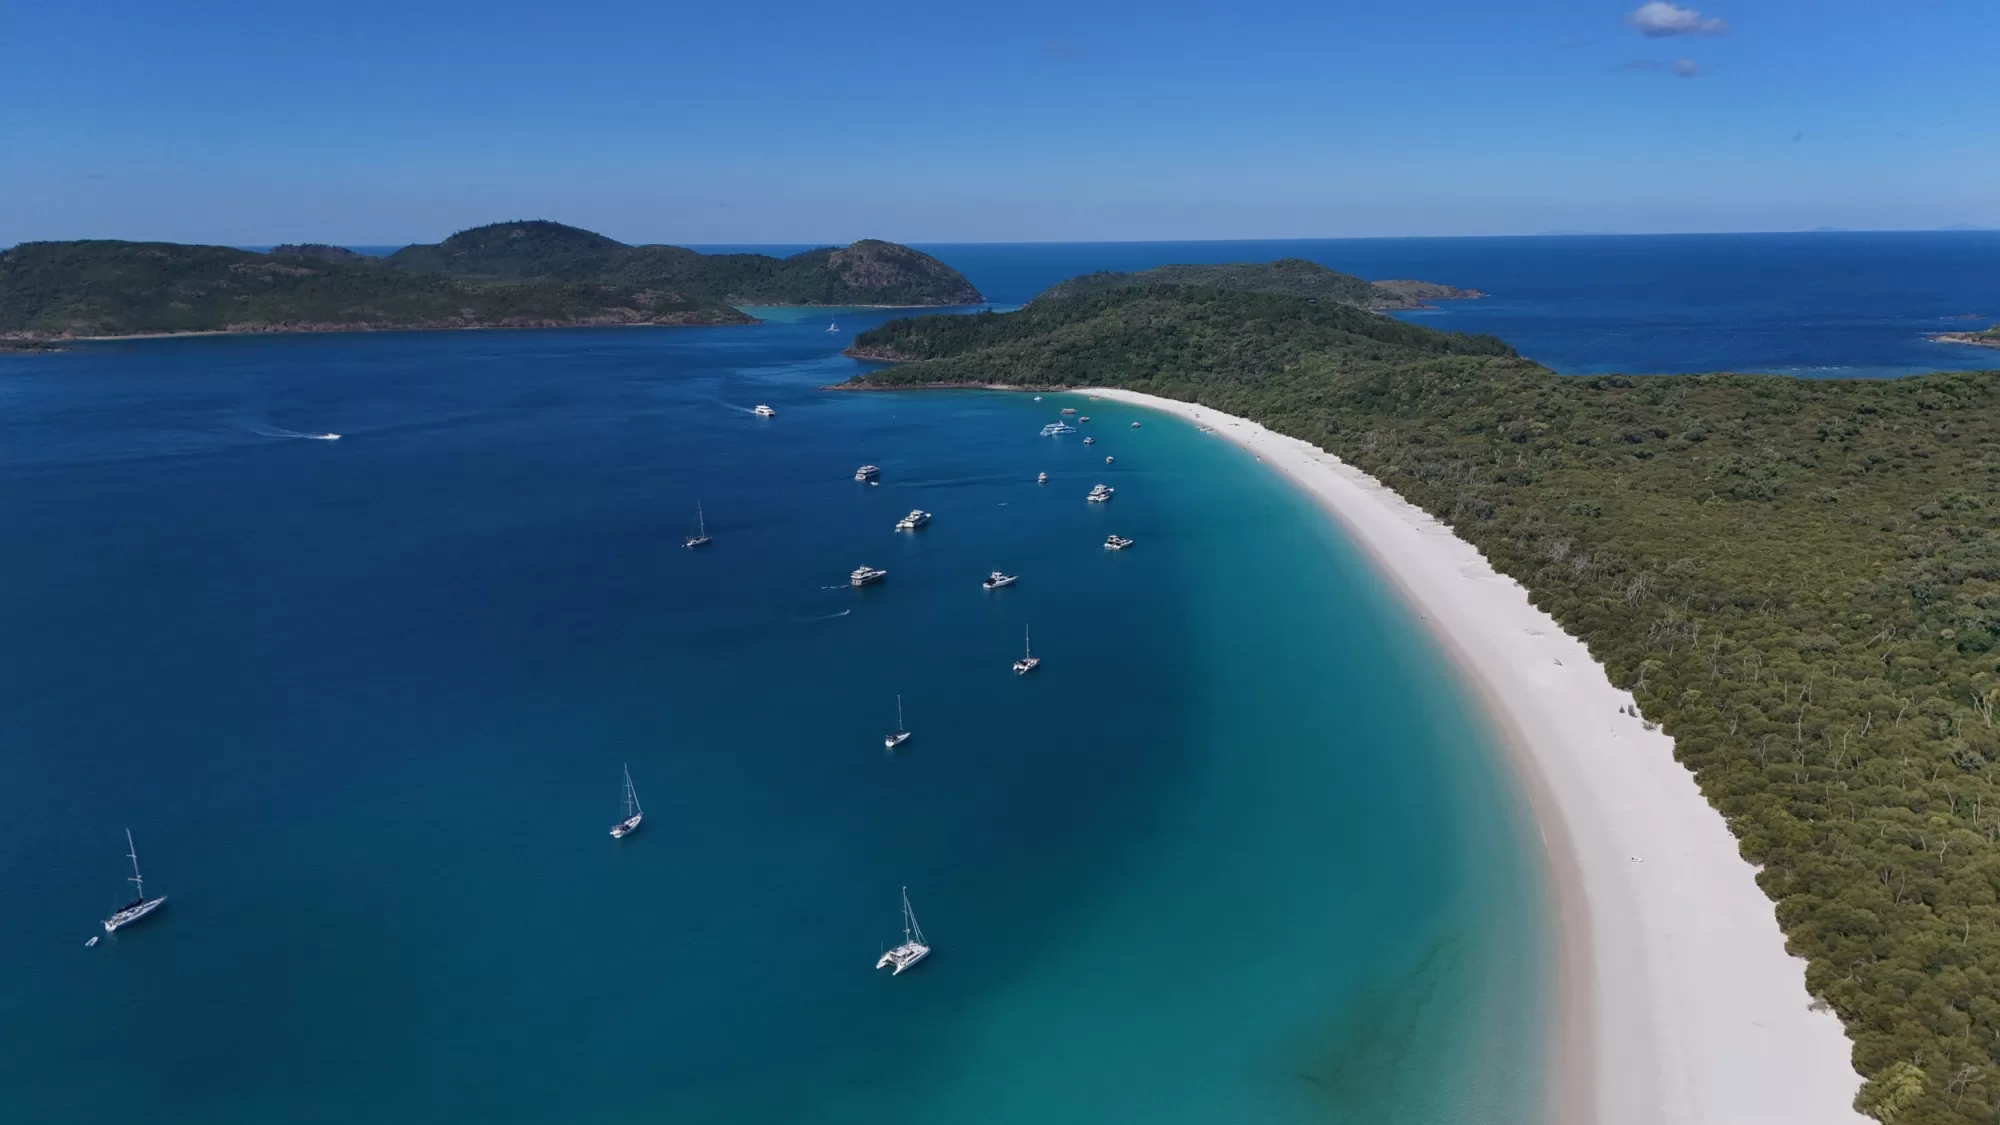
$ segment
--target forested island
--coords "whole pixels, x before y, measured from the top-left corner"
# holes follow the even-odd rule
[[[1405,280],[1371,282],[1300,258],[1260,263],[1172,264],[1135,272],[1098,272],[1064,281],[1044,292],[1037,299],[1053,299],[1116,289],[1162,285],[1191,285],[1231,291],[1282,293],[1374,310],[1421,308],[1431,300],[1477,299],[1485,293],[1437,283]]]
[[[870,240],[778,258],[751,254],[706,255],[680,247],[627,245],[598,234],[546,221],[497,223],[461,232],[436,245],[409,246],[384,259],[318,244],[278,246],[266,254],[227,247],[115,241],[35,242],[0,252],[0,346],[39,347],[75,338],[211,332],[289,332],[437,328],[512,328],[600,325],[709,325],[754,323],[741,304],[938,306],[980,303],[981,294],[954,269],[910,247]]]
[[[1793,951],[1808,958],[1807,989],[1846,1022],[1865,1084],[1859,1105],[1892,1125],[1973,1125],[2000,1116],[2000,609],[2000,371],[1937,374],[1886,382],[1733,375],[1563,377],[1520,357],[1500,339],[1435,332],[1276,285],[1274,292],[1176,284],[1106,285],[1085,279],[1055,289],[1014,313],[900,319],[857,337],[855,354],[897,363],[856,377],[848,386],[1126,387],[1239,415],[1338,454],[1454,528],[1580,639],[1666,732],[1755,865]]]

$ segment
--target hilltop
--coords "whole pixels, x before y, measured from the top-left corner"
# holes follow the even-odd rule
[[[980,302],[980,294],[959,273],[928,255],[892,243],[867,241],[779,258],[750,254],[707,255],[671,246],[628,246],[598,234],[544,221],[474,227],[436,245],[410,246],[383,260],[322,244],[283,245],[263,253],[227,247],[105,240],[26,243],[0,253],[0,338],[14,348],[73,338],[205,332],[258,332],[623,325],[718,325],[755,323],[737,304],[932,306]]]
[[[1291,258],[1262,263],[1172,264],[1134,272],[1097,272],[1060,282],[1035,299],[1056,299],[1117,289],[1162,286],[1197,286],[1228,291],[1282,294],[1376,310],[1419,308],[1428,300],[1472,299],[1485,294],[1447,285],[1417,281],[1370,282],[1303,259]]]
[[[466,278],[587,280],[638,286],[661,286],[736,305],[941,306],[982,304],[983,296],[960,273],[934,257],[894,243],[866,239],[845,247],[813,249],[785,258],[754,254],[705,255],[679,246],[624,244],[598,234],[546,220],[495,224],[462,231],[439,244],[408,246],[384,260],[392,267]]]
[[[1121,386],[1238,415],[1337,455],[1451,527],[1573,635],[1674,739],[1674,752],[1727,821],[1806,973],[1809,993],[1844,1020],[1865,1085],[1858,1107],[1896,1125],[1963,1125],[1991,1121],[2000,1100],[2000,904],[2000,503],[2000,371],[1945,373],[1886,382],[1740,375],[1561,377],[1489,337],[1451,336],[1309,297],[1163,285],[1048,294],[1017,313],[900,319],[857,337],[855,354],[900,362],[853,378],[849,386]]]

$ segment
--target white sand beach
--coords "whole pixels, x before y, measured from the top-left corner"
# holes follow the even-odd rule
[[[1128,391],[1092,389],[1083,394],[1151,408],[1208,426],[1293,480],[1326,509],[1387,575],[1452,656],[1506,739],[1547,850],[1551,881],[1560,913],[1555,1037],[1548,1102],[1551,1119],[1564,1125],[1861,1125],[1869,1121],[1850,1107],[1862,1081],[1850,1064],[1851,1045],[1835,1015],[1811,1010],[1802,961],[1788,954],[1773,911],[1728,828],[1672,754],[1672,739],[1620,710],[1634,702],[1576,640],[1531,603],[1523,586],[1493,570],[1475,548],[1369,476],[1308,444],[1214,410]]]

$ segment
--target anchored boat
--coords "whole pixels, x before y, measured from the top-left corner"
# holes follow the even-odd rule
[[[131,833],[128,828],[128,856],[132,862],[133,875],[127,880],[135,885],[135,898],[102,922],[106,934],[114,933],[121,927],[134,923],[148,916],[164,905],[167,900],[164,895],[149,899],[145,895],[142,876]]]
[[[623,817],[610,829],[610,835],[614,838],[622,839],[638,829],[643,819],[643,813],[627,766],[624,771]]]
[[[905,887],[902,892],[902,906],[904,921],[904,943],[882,954],[875,968],[893,967],[892,976],[897,975],[921,961],[928,955],[930,949],[916,920]]]

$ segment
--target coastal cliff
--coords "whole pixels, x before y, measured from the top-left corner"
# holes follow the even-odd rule
[[[1996,348],[2000,348],[2000,325],[1978,332],[1948,333],[1934,334],[1928,338],[1937,342]]]

